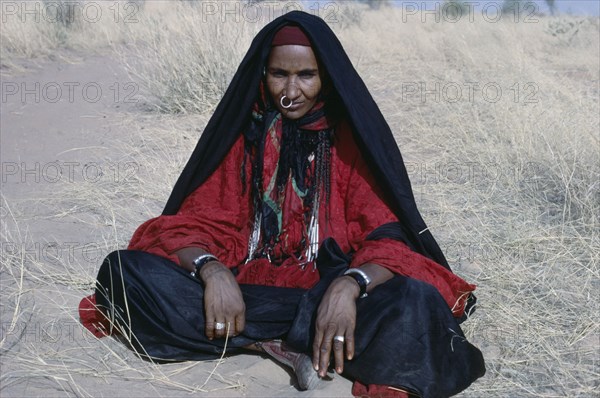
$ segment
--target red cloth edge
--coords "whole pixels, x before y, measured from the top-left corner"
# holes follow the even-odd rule
[[[352,394],[354,397],[365,398],[409,398],[413,395],[390,386],[382,385],[375,385],[373,384],[365,385],[358,381],[353,381]]]
[[[96,337],[100,338],[111,335],[110,321],[106,317],[98,308],[96,303],[95,294],[93,294],[83,298],[80,302],[78,309],[81,323],[87,329]]]

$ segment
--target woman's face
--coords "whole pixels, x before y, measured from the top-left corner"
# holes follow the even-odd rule
[[[286,117],[290,119],[298,119],[305,115],[316,103],[322,86],[317,60],[311,47],[296,45],[283,45],[272,48],[267,64],[266,79],[268,90],[278,110]],[[288,99],[284,99],[284,104],[288,106],[289,100],[293,101],[292,106],[286,109],[281,106],[280,99],[285,95]]]

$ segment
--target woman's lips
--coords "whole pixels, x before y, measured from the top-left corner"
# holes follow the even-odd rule
[[[292,112],[297,110],[302,107],[303,103],[301,102],[299,103],[293,103],[292,106],[287,109],[287,111]]]

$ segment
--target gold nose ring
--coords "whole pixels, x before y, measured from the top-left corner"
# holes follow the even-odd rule
[[[288,97],[285,95],[283,95],[280,100],[280,104],[282,108],[286,109],[290,108],[293,104],[293,100],[292,100]],[[286,104],[284,104],[284,101],[287,99],[290,102]]]

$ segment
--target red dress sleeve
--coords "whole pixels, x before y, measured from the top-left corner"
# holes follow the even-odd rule
[[[236,142],[218,169],[198,188],[186,198],[176,215],[164,215],[148,220],[136,230],[127,249],[144,251],[165,257],[179,264],[178,258],[174,253],[181,248],[190,247],[200,247],[216,256],[229,268],[237,265],[247,256],[247,244],[250,227],[249,223],[251,210],[249,192],[243,188],[240,174],[244,151],[243,134]]]
[[[348,147],[344,150],[354,151],[354,158],[348,179],[348,188],[345,207],[348,241],[354,253],[350,267],[358,267],[367,263],[373,263],[384,267],[397,274],[403,275],[426,282],[434,286],[444,298],[456,317],[463,316],[467,296],[475,289],[474,285],[468,283],[441,265],[426,257],[410,249],[405,243],[392,239],[366,240],[367,235],[380,226],[390,222],[396,222],[397,218],[386,204],[383,192],[379,188],[359,150]],[[351,145],[354,140],[345,140]]]

